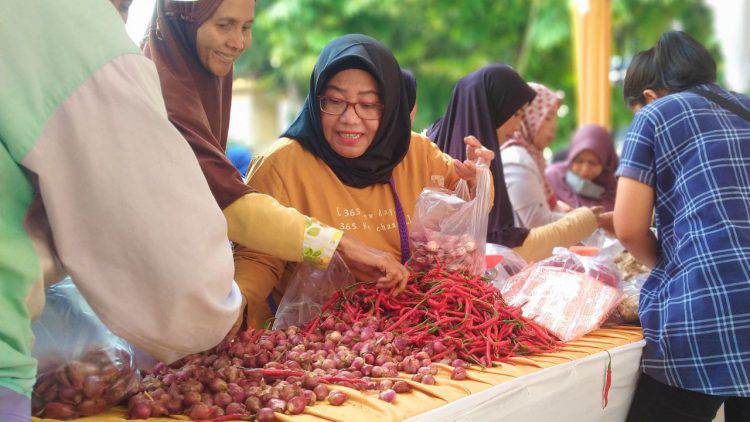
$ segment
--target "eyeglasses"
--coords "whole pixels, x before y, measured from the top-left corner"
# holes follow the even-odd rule
[[[381,118],[384,106],[380,103],[368,102],[350,102],[321,95],[317,97],[321,111],[326,114],[339,116],[345,113],[349,106],[353,107],[357,116],[364,120],[376,120]]]

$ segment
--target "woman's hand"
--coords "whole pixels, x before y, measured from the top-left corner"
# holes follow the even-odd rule
[[[597,216],[597,220],[599,228],[603,229],[608,235],[612,237],[616,237],[614,226],[614,220],[613,222],[614,212],[603,212]]]
[[[337,251],[340,253],[342,258],[350,268],[358,270],[363,276],[367,277],[364,281],[374,282],[378,288],[385,289],[396,287],[395,293],[402,291],[406,286],[409,276],[408,270],[394,258],[389,254],[370,247],[348,234],[345,234],[339,243]]]
[[[476,137],[472,136],[468,136],[463,139],[466,145],[467,158],[463,163],[458,160],[454,160],[454,166],[456,173],[461,179],[465,180],[473,193],[476,183],[477,173],[478,169],[476,163],[478,162],[487,165],[495,158],[494,152],[484,147]]]

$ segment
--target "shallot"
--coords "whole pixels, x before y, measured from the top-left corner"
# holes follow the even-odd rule
[[[392,389],[388,389],[383,391],[379,394],[379,399],[385,401],[389,403],[393,403],[396,399],[396,392]]]
[[[451,379],[454,380],[465,380],[467,377],[467,373],[465,368],[463,367],[455,367],[452,371],[451,375]]]
[[[347,399],[347,395],[343,392],[338,390],[334,390],[329,393],[329,394],[327,398],[328,403],[332,405],[337,406],[342,405]]]

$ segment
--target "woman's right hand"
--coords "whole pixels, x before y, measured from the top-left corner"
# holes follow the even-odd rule
[[[405,267],[389,254],[370,247],[348,234],[344,234],[339,244],[337,249],[348,266],[369,277],[371,279],[365,281],[375,282],[377,288],[386,289],[397,287],[394,293],[398,293],[405,288],[409,276],[409,272]]]
[[[471,191],[474,192],[475,190],[478,171],[477,163],[481,163],[487,166],[495,157],[494,152],[484,147],[476,137],[472,136],[468,136],[463,139],[466,145],[467,158],[464,162],[454,159],[453,161],[456,174],[462,179],[466,181]]]

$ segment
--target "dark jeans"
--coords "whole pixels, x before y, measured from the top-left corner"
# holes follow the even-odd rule
[[[31,404],[29,398],[6,388],[0,387],[0,421],[5,422],[28,422],[30,419]]]
[[[750,398],[714,396],[686,390],[660,383],[651,377],[642,373],[638,382],[633,400],[627,418],[627,422],[659,422],[670,421],[693,422],[711,422],[715,416],[722,403],[725,405],[725,422],[731,422],[750,421]]]

